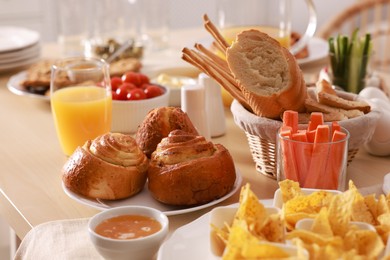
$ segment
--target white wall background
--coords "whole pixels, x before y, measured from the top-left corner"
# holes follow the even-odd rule
[[[76,1],[72,0],[0,0],[0,25],[8,25],[23,26],[37,30],[41,33],[43,40],[48,41],[53,41],[57,40],[58,26],[58,7],[62,2],[72,6],[87,0]],[[159,0],[165,2],[168,6],[168,14],[169,24],[172,29],[184,28],[189,27],[202,26],[202,14],[207,13],[212,20],[216,22],[216,4],[218,0]],[[319,28],[323,24],[333,15],[352,3],[359,0],[313,0],[316,6],[318,17],[318,24]],[[304,0],[292,0],[292,14],[293,30],[303,32],[306,24],[308,15]],[[152,2],[157,0],[91,0],[95,3],[102,1],[108,2],[119,1],[148,1]],[[244,4],[245,0],[234,0]],[[275,0],[268,0],[275,3]]]
[[[202,15],[206,13],[213,19],[216,21],[216,2],[219,0],[165,0],[166,2],[170,1],[170,22],[171,28],[182,28],[194,26],[202,26]],[[316,7],[318,20],[318,27],[325,23],[328,19],[357,0],[313,0]],[[308,15],[305,0],[292,0],[292,28],[300,32],[304,31],[307,21]],[[235,0],[244,4],[246,0]],[[268,0],[274,2],[276,0]],[[144,1],[146,0],[139,0]]]

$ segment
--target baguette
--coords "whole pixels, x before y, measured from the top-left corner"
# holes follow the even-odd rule
[[[304,102],[306,98],[306,88],[302,73],[294,57],[288,50],[284,48],[274,39],[266,34],[256,30],[247,30],[238,34],[232,45],[227,49],[226,54],[227,61],[231,72],[238,83],[239,87],[245,98],[255,114],[259,116],[277,119],[286,110],[294,110],[300,112],[304,111]]]
[[[321,112],[325,114],[340,114],[344,116],[348,118],[352,118],[364,115],[364,112],[361,111],[357,109],[353,109],[349,110],[344,109],[330,106],[328,105],[322,104],[315,100],[311,98],[307,98],[305,101],[306,112]]]
[[[333,107],[342,109],[347,110],[352,110],[356,109],[361,111],[366,114],[371,111],[370,105],[364,101],[360,100],[349,100],[339,97],[329,82],[325,80],[321,80],[316,83],[316,90],[319,103]]]

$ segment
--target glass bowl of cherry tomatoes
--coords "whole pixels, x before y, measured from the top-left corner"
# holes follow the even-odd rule
[[[149,77],[142,73],[138,72],[128,72],[119,77],[111,77],[112,97],[112,125],[111,132],[116,132],[132,134],[136,132],[138,127],[142,122],[149,111],[158,107],[168,106],[169,102],[169,88],[161,85],[150,82]]]

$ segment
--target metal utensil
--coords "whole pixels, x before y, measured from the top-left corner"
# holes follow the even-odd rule
[[[118,57],[126,50],[131,46],[135,45],[134,44],[134,40],[132,39],[125,41],[114,53],[109,56],[106,60],[107,63],[111,63],[113,61]]]

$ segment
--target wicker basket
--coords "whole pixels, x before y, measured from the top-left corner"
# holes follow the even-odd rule
[[[276,167],[277,163],[276,156],[276,140],[278,130],[282,124],[281,121],[264,118],[255,115],[246,110],[238,101],[234,100],[231,105],[231,109],[235,122],[245,133],[247,137],[250,150],[258,172],[272,178],[276,179]],[[364,116],[342,121],[339,124],[350,132],[350,136],[348,152],[348,164],[352,161],[361,146],[371,138],[374,132],[377,121],[380,116],[380,111],[372,111]],[[308,125],[300,125],[301,128],[306,128]]]

